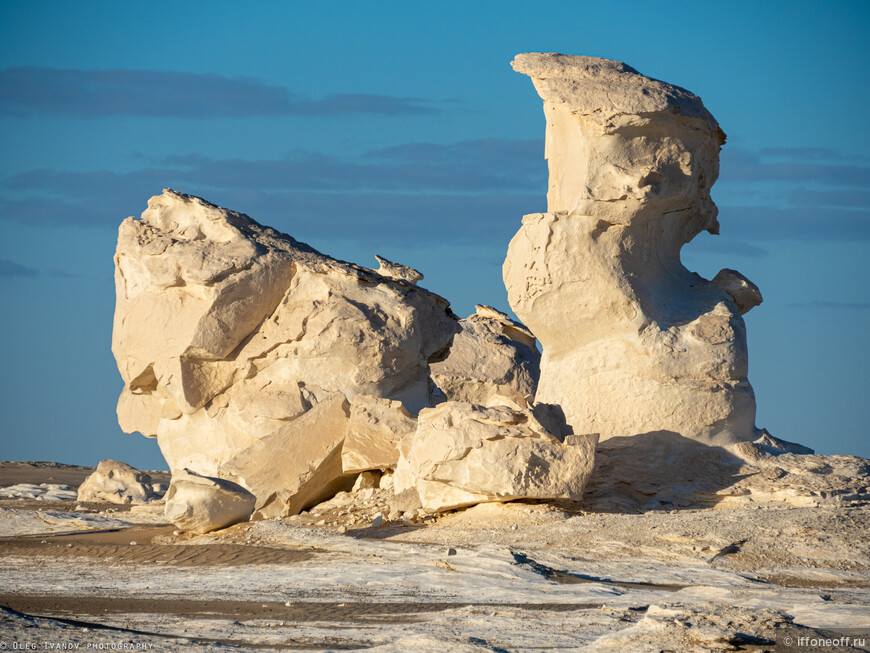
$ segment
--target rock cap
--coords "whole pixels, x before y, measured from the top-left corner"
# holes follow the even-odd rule
[[[514,70],[531,77],[539,94],[545,100],[569,105],[572,112],[607,126],[613,123],[615,118],[622,115],[638,115],[652,117],[656,114],[672,114],[706,122],[710,130],[720,134],[720,139],[723,144],[726,136],[715,119],[704,106],[700,97],[683,88],[645,76],[623,62],[597,57],[548,53],[525,53],[517,55],[511,63]]]

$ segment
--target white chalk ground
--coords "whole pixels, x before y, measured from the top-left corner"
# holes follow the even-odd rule
[[[120,602],[126,599],[237,601],[262,604],[262,614],[240,620],[206,610],[192,616],[169,611],[96,615],[67,613],[57,620],[3,610],[0,614],[0,639],[11,651],[14,644],[37,643],[41,651],[55,644],[107,650],[214,650],[237,649],[417,651],[587,651],[870,650],[870,512],[868,508],[661,511],[639,515],[569,515],[548,506],[485,506],[443,517],[422,528],[391,526],[345,534],[277,521],[257,522],[189,540],[166,535],[164,544],[195,545],[234,544],[309,552],[309,558],[287,564],[180,566],[6,554],[0,569],[0,594],[20,596],[111,597]],[[0,515],[3,536],[128,527],[129,513],[105,515],[3,509]],[[840,639],[851,637],[848,646],[822,648],[797,645],[799,637]],[[280,612],[285,603],[288,610],[298,608],[290,619]]]

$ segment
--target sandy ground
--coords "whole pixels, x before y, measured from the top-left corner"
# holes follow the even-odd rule
[[[487,504],[410,524],[399,521],[371,525],[384,502],[377,490],[341,496],[295,518],[240,524],[215,534],[192,538],[159,521],[159,506],[129,509],[120,506],[12,499],[0,501],[0,646],[10,650],[72,648],[96,650],[171,650],[572,651],[870,651],[870,507],[651,510],[635,514],[589,513],[578,504],[540,503]],[[0,465],[0,484],[81,481],[88,468],[17,463]]]

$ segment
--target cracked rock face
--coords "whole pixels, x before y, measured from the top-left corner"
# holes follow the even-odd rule
[[[257,495],[260,508],[267,499],[275,507],[275,491],[301,487],[315,503],[339,481],[352,484],[352,476],[341,481],[340,453],[350,403],[359,393],[399,401],[413,414],[431,402],[429,363],[444,358],[458,324],[447,301],[401,277],[389,276],[329,257],[247,217],[196,198],[169,190],[151,199],[140,220],[129,218],[120,225],[116,257],[116,304],[112,349],[125,384],[117,407],[122,429],[156,438],[172,470],[186,468],[212,476],[237,474],[235,480],[254,479],[247,488]],[[272,456],[265,443],[272,441],[295,449],[293,438],[306,439],[312,431],[292,426],[321,402],[330,402],[327,433],[314,429],[317,442],[301,448],[316,451],[316,460],[294,460],[304,478],[291,482],[281,476],[281,487],[268,487],[272,476],[251,471]]]
[[[494,308],[484,305],[476,305],[476,313],[460,321],[460,330],[456,335],[446,360],[432,365],[432,379],[449,401],[461,401],[485,405],[494,395],[512,397],[530,404],[534,399],[540,371],[540,357],[534,336],[525,327]]]
[[[561,438],[556,437],[539,422],[530,410],[499,405],[487,407],[464,402],[450,401],[420,412],[417,430],[399,443],[400,456],[394,477],[396,495],[415,489],[426,512],[437,512],[492,501],[508,501],[521,498],[544,499],[550,498],[579,499],[594,465],[596,438],[571,435]]]
[[[749,383],[745,325],[741,315],[762,301],[757,287],[734,270],[723,270],[711,282],[684,268],[679,249],[703,230],[718,234],[717,211],[709,192],[718,175],[718,153],[726,137],[698,97],[678,87],[645,77],[623,63],[598,58],[535,53],[518,55],[512,66],[530,77],[543,100],[546,120],[546,156],[549,164],[548,213],[528,215],[512,241],[502,270],[511,307],[542,343],[541,376],[535,401],[560,406],[575,433],[598,433],[602,439],[664,432],[709,443],[724,444],[755,439],[755,396]]]

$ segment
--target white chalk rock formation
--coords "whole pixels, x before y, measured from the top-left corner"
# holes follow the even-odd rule
[[[536,339],[529,330],[500,311],[485,305],[476,305],[476,313],[460,321],[460,330],[456,335],[447,358],[443,361],[432,365],[432,379],[448,400],[486,405],[493,396],[519,397],[530,403],[534,400],[540,369],[540,355],[536,346]]]
[[[348,425],[348,404],[343,394],[337,393],[324,399],[298,418],[285,423],[282,428],[257,440],[220,466],[220,476],[237,482],[253,491],[257,496],[255,519],[290,516],[352,487],[355,477],[343,472],[341,464],[341,452]]]
[[[623,63],[598,58],[535,53],[516,56],[513,69],[530,76],[543,101],[547,127],[545,152],[549,165],[548,213],[527,215],[509,248],[503,271],[511,307],[541,342],[543,351],[536,402],[560,406],[575,433],[597,433],[604,439],[662,431],[705,442],[724,444],[755,439],[755,397],[747,379],[748,363],[745,327],[741,315],[762,300],[757,288],[737,272],[723,269],[712,283],[683,267],[679,249],[703,230],[718,234],[717,211],[709,192],[718,175],[718,154],[726,136],[697,96],[681,88],[645,77]]]
[[[663,433],[611,438],[601,443],[596,452],[596,466],[584,493],[584,508],[594,512],[637,512],[664,509],[800,507],[840,507],[866,505],[870,500],[870,461],[852,456],[830,456],[814,455],[811,449],[777,439],[764,431],[756,441],[736,443],[722,447],[711,446],[672,434]]]
[[[200,475],[186,469],[173,472],[171,483],[166,495],[164,514],[167,519],[184,531],[201,534],[220,529],[249,519],[254,508],[256,497],[244,488],[227,480]]]
[[[426,512],[435,512],[492,501],[507,501],[524,498],[545,499],[579,499],[593,467],[596,438],[583,435],[557,437],[547,430],[529,410],[519,410],[501,406],[485,407],[463,402],[445,402],[434,408],[420,411],[417,431],[400,442],[400,459],[393,479],[396,495],[415,489]]]
[[[380,267],[375,271],[382,276],[399,279],[415,284],[424,278],[423,274],[415,269],[405,265],[393,262],[378,255],[374,255]]]
[[[397,446],[400,439],[416,430],[416,420],[404,407],[401,402],[367,395],[357,395],[350,407],[350,415],[341,455],[342,468],[345,473],[352,473],[395,468],[399,456]]]
[[[125,384],[117,409],[122,429],[156,438],[172,471],[187,468],[209,476],[234,477],[258,497],[260,510],[282,498],[288,505],[269,509],[284,514],[354,480],[341,472],[341,442],[347,427],[347,406],[359,393],[401,401],[412,413],[430,404],[429,363],[444,358],[458,324],[446,300],[407,281],[329,257],[242,214],[223,209],[198,198],[168,190],[152,199],[140,220],[129,218],[121,224],[115,261],[117,294],[112,348]],[[299,452],[291,468],[302,474],[293,481],[287,468],[274,475],[254,472],[262,462]],[[293,423],[308,416],[306,429]],[[292,500],[287,491],[301,492],[299,500]],[[328,404],[319,412],[309,415],[323,401]],[[324,424],[310,423],[320,416]]]
[[[105,502],[121,504],[138,504],[147,502],[158,498],[158,494],[154,490],[150,475],[122,462],[109,459],[101,460],[95,471],[86,478],[79,487],[77,496],[78,501]]]

